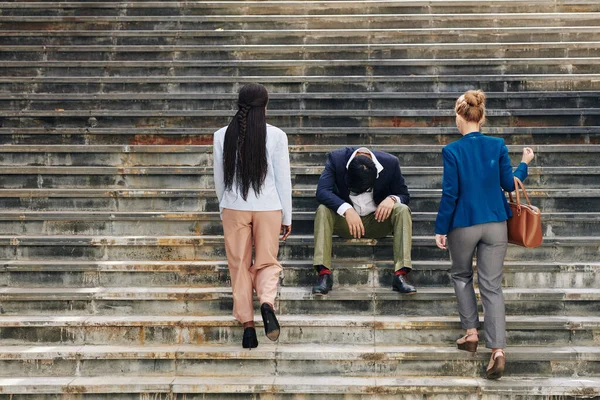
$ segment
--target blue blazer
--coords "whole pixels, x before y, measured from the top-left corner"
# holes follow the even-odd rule
[[[320,177],[317,188],[316,195],[318,202],[337,212],[338,208],[345,203],[352,204],[349,196],[350,194],[346,181],[346,175],[347,171],[346,166],[349,159],[357,148],[342,148],[329,153],[326,161],[325,168]],[[404,179],[401,173],[400,166],[398,158],[390,154],[380,151],[375,151],[371,150],[384,169],[380,172],[373,189],[374,200],[377,205],[390,195],[394,195],[398,196],[403,204],[408,204],[410,200],[410,196]]]
[[[502,190],[514,191],[514,175],[522,181],[526,179],[528,172],[527,164],[521,163],[513,174],[507,147],[502,139],[485,136],[478,131],[465,135],[459,140],[444,147],[442,153],[444,166],[442,184],[442,196],[435,226],[435,233],[445,235],[455,228],[471,226],[484,223],[505,221],[512,215],[505,196]]]

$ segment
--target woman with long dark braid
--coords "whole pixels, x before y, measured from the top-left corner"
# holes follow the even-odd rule
[[[240,90],[237,113],[228,126],[214,133],[214,179],[223,223],[226,251],[232,286],[234,317],[244,325],[243,348],[256,348],[258,343],[254,326],[253,289],[255,289],[260,303],[266,336],[272,340],[278,340],[280,327],[274,312],[279,276],[282,268],[277,259],[280,233],[283,241],[290,235],[292,213],[291,179],[287,136],[283,131],[266,123],[266,108],[268,101],[268,92],[264,86],[257,84],[247,84]],[[255,247],[254,263],[252,259],[252,243]]]

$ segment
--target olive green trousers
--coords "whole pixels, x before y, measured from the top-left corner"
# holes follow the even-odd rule
[[[412,219],[409,207],[400,203],[396,203],[388,220],[381,222],[376,221],[375,212],[361,217],[365,230],[364,238],[375,239],[382,238],[393,234],[393,246],[394,266],[396,271],[404,267],[410,269],[412,268],[411,256],[412,238]],[[322,265],[331,269],[332,257],[332,238],[334,234],[346,239],[352,239],[346,219],[324,205],[319,205],[315,216],[314,231],[314,251],[313,266]]]

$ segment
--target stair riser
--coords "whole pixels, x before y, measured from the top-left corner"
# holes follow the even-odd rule
[[[574,43],[562,42],[558,45],[541,43],[525,49],[520,46],[491,43],[483,44],[472,44],[466,43],[459,46],[448,46],[444,44],[424,46],[413,44],[409,47],[401,44],[363,45],[345,47],[333,45],[324,48],[296,46],[274,48],[270,46],[262,47],[249,47],[245,45],[228,48],[220,48],[220,45],[205,48],[171,47],[148,49],[143,48],[132,52],[116,46],[104,46],[96,49],[76,46],[61,48],[48,47],[45,51],[34,48],[13,50],[7,47],[0,55],[0,61],[86,61],[140,61],[165,61],[174,59],[185,60],[302,60],[345,59],[367,59],[372,60],[393,58],[397,59],[470,58],[554,58],[577,57],[595,57],[598,53],[598,42],[582,42]]]
[[[58,197],[38,198],[9,198],[0,198],[0,206],[5,211],[63,211],[76,210],[83,211],[87,210],[106,211],[159,211],[170,210],[174,212],[184,211],[197,212],[209,211],[214,212],[218,211],[217,199],[209,198],[176,197],[141,198],[129,197],[112,198],[108,197],[96,198],[84,197],[80,198],[74,197],[62,198]],[[545,212],[579,212],[583,210],[590,212],[600,212],[600,198],[579,196],[575,194],[571,197],[541,198],[532,194],[530,196],[531,202]],[[412,197],[410,207],[421,212],[437,212],[439,207],[439,197],[425,198]],[[302,198],[295,197],[293,203],[294,211],[315,211],[318,206],[316,199]]]
[[[494,14],[486,16],[468,16],[473,12],[471,6],[465,16],[450,17],[425,15],[415,18],[401,18],[397,15],[383,16],[367,18],[362,15],[348,18],[333,15],[329,17],[284,18],[280,15],[264,18],[255,18],[239,17],[235,19],[216,18],[212,20],[199,17],[187,21],[182,18],[160,16],[151,21],[119,19],[109,16],[98,22],[90,18],[81,17],[76,21],[43,17],[37,21],[31,18],[21,22],[16,18],[4,18],[0,20],[0,29],[5,30],[109,30],[113,31],[150,30],[218,30],[254,30],[319,29],[357,29],[462,28],[469,27],[504,28],[508,25],[512,27],[534,27],[547,26],[555,28],[561,26],[598,26],[600,19],[597,15],[580,14],[573,16],[564,15],[562,19],[534,16],[507,16],[500,18]]]
[[[169,94],[159,94],[149,95],[155,98],[133,99],[135,100],[104,98],[95,99],[61,98],[28,98],[26,94],[24,99],[1,99],[0,110],[21,110],[34,111],[63,109],[68,110],[154,110],[158,111],[175,110],[235,110],[235,99],[186,99],[170,98]],[[394,98],[392,93],[386,98],[375,95],[371,98],[351,98],[351,93],[333,93],[330,98],[311,98],[311,94],[297,93],[293,99],[269,99],[269,110],[287,110],[296,111],[301,109],[310,110],[323,110],[324,114],[331,110],[441,110],[446,111],[454,109],[456,98],[441,93],[438,97],[432,94],[429,98]],[[534,97],[520,97],[516,92],[513,99],[491,97],[486,103],[486,107],[491,110],[499,109],[516,110],[533,109],[598,108],[600,104],[600,98],[574,94],[568,97]],[[331,69],[341,75],[365,74],[365,71],[350,70],[347,74],[339,72],[345,68],[337,66]],[[399,74],[398,67],[390,68],[395,76]],[[228,68],[218,68],[222,73],[227,75]],[[326,71],[318,70],[318,76]],[[414,72],[416,67],[408,67]],[[475,67],[467,66],[470,71]],[[11,95],[18,97],[18,92]],[[414,97],[422,97],[415,93]],[[596,64],[593,70],[598,70]]]
[[[141,62],[139,67],[106,66],[90,67],[50,67],[42,60],[28,60],[30,67],[0,67],[3,75],[13,77],[22,77],[24,82],[29,77],[79,77],[105,76],[108,67],[112,76],[132,76],[136,77],[151,76],[270,76],[352,76],[370,74],[378,76],[419,75],[469,75],[546,74],[595,74],[599,70],[597,61],[584,62],[576,60],[569,64],[569,59],[559,62],[548,60],[547,64],[533,62],[529,63],[521,62],[510,65],[500,62],[461,65],[449,61],[444,65],[401,65],[394,66],[376,65],[376,60],[369,65],[343,66],[338,65],[328,66],[316,66],[309,61],[304,64],[296,61],[296,66],[279,66],[267,65],[254,67],[236,66],[232,67],[228,65],[203,67],[162,66],[152,65],[152,61]],[[50,109],[50,104],[32,105],[29,109]],[[184,108],[185,104],[178,107],[178,102],[168,102],[173,109]],[[330,55],[327,59],[347,59],[342,55]],[[12,104],[9,109],[23,109],[22,104]],[[150,109],[161,109],[161,103],[151,104]],[[66,103],[58,103],[57,108],[64,108]],[[363,59],[355,55],[349,59]],[[102,58],[98,61],[108,61]],[[558,58],[565,58],[564,54]],[[140,103],[133,103],[138,107]]]
[[[206,172],[195,171],[188,173],[184,171],[169,173],[169,169],[162,174],[146,174],[142,171],[134,170],[130,173],[121,174],[117,172],[105,174],[77,174],[67,170],[62,174],[42,173],[7,174],[0,176],[0,186],[4,189],[67,189],[71,188],[92,189],[146,189],[150,188],[171,189],[210,189],[214,188],[212,172]],[[526,182],[528,190],[558,187],[566,189],[591,188],[597,187],[600,182],[600,171],[593,171],[575,174],[566,169],[549,173],[532,171]],[[407,186],[412,189],[440,189],[442,184],[442,172],[427,172],[410,171],[403,174]],[[297,188],[316,187],[320,175],[310,170],[311,174],[298,173],[293,175],[292,184]]]
[[[4,345],[60,345],[145,345],[204,344],[241,345],[243,331],[242,327],[190,326],[150,326],[130,327],[108,326],[82,327],[22,327],[0,328]],[[454,341],[465,333],[460,328],[457,316],[454,328],[438,329],[432,328],[425,324],[421,327],[401,330],[385,329],[375,329],[368,327],[337,327],[287,326],[284,321],[278,344],[293,344],[337,345],[341,344],[370,345],[377,343],[388,345],[428,345],[453,346]],[[570,331],[565,329],[547,330],[528,330],[512,328],[509,322],[507,333],[507,346],[560,346],[566,343],[575,346],[594,346],[597,342],[600,331],[591,329]],[[483,335],[479,346],[485,347]],[[262,344],[269,341],[261,336]],[[260,326],[257,333],[262,336],[262,330]]]
[[[389,31],[331,32],[316,31],[276,32],[266,30],[259,32],[204,32],[189,33],[178,36],[173,31],[168,34],[159,33],[154,37],[147,34],[120,36],[118,31],[114,36],[103,34],[95,35],[74,33],[69,36],[48,32],[46,36],[40,35],[28,35],[27,31],[20,35],[11,35],[0,38],[0,45],[19,46],[27,45],[66,46],[113,46],[158,45],[162,46],[177,45],[277,45],[288,44],[292,45],[305,44],[373,44],[440,43],[504,43],[527,42],[575,42],[600,40],[600,32],[573,28],[565,28],[563,33],[557,28],[545,30],[533,29],[523,32],[519,30],[505,31],[491,30],[482,32],[465,30],[460,32],[429,30],[427,28],[420,32],[408,31]]]
[[[0,134],[0,145],[72,145],[76,144],[103,145],[140,145],[148,144],[181,145],[211,145],[213,140],[213,135],[189,134],[180,134],[166,135],[157,130],[157,134],[145,134],[133,135],[125,133],[117,134],[71,134],[67,135],[55,134]],[[417,134],[407,132],[403,134],[371,134],[357,135],[340,133],[336,134],[325,133],[318,136],[288,133],[288,141],[290,145],[330,145],[337,142],[341,146],[385,145],[413,144],[426,145],[443,145],[456,140],[456,135],[452,134],[429,135]],[[509,144],[521,145],[574,144],[600,144],[600,133],[570,133],[571,127],[564,127],[564,131],[554,134],[544,134],[534,135],[522,133],[499,135]]]
[[[204,260],[221,260],[225,258],[225,249],[223,243],[203,243],[199,241],[195,243],[182,243],[175,239],[173,244],[168,240],[160,239],[145,244],[132,241],[126,244],[78,243],[67,242],[61,243],[28,244],[25,240],[15,245],[0,245],[0,255],[5,259],[32,260],[101,260],[108,261],[131,260],[181,261]],[[587,243],[575,244],[548,243],[532,250],[510,245],[506,257],[506,261],[534,261],[541,262],[578,260],[580,262],[590,261],[597,262],[598,242],[591,241]],[[392,259],[392,242],[387,240],[377,245],[334,243],[333,250],[333,258],[352,259],[363,261]],[[314,250],[312,244],[292,242],[280,247],[279,260],[299,260],[312,259]],[[447,260],[448,252],[436,248],[432,239],[430,243],[421,241],[413,244],[412,253],[413,260]]]
[[[95,221],[81,221],[65,218],[65,220],[29,221],[2,221],[2,227],[0,231],[1,235],[73,235],[118,236],[122,235],[129,236],[137,235],[142,232],[147,235],[223,235],[222,225],[220,221],[193,220],[167,221],[157,217],[155,221],[149,220]],[[543,221],[543,232],[548,236],[593,236],[600,231],[600,220],[594,219],[585,220],[560,217],[556,219],[546,215]],[[413,216],[413,236],[431,235],[434,231],[434,216],[425,221],[421,218]],[[293,219],[294,233],[299,234],[314,234],[314,221],[303,219]]]
[[[388,377],[403,376],[451,376],[480,377],[487,366],[487,353],[471,361],[461,354],[452,355],[453,360],[425,359],[420,357],[396,360],[377,359],[373,361],[359,359],[343,360],[280,360],[264,359],[249,360],[233,358],[229,359],[202,360],[186,359],[120,359],[76,360],[62,359],[15,361],[4,360],[0,361],[1,376],[89,376],[108,375],[117,371],[123,376],[175,376],[179,375],[194,376],[254,376],[257,371],[280,376],[301,375],[331,375]],[[600,361],[567,360],[531,361],[510,360],[507,365],[504,376],[520,376],[537,377],[541,376],[568,377],[576,374],[582,376],[600,376]],[[367,356],[378,356],[371,353]]]
[[[230,287],[229,275],[223,267],[217,270],[181,271],[166,272],[158,269],[154,272],[133,271],[129,272],[65,271],[22,271],[0,272],[0,286],[15,287],[112,287],[133,286],[156,287],[188,287],[209,286]],[[544,272],[538,268],[531,272],[522,271],[516,272],[507,267],[504,274],[503,287],[521,287],[546,289],[551,287],[570,288],[595,288],[600,286],[600,275],[595,269],[585,272],[575,272],[555,270]],[[336,267],[334,273],[335,287],[343,286],[362,287],[366,290],[371,287],[391,287],[393,268],[384,268],[376,270]],[[434,270],[417,267],[410,275],[410,282],[418,287],[444,287],[453,286],[449,270]],[[288,287],[297,286],[313,286],[316,281],[315,273],[308,267],[302,270],[285,268],[281,284]]]
[[[207,149],[193,153],[166,152],[162,153],[82,153],[78,152],[68,153],[39,153],[33,152],[27,153],[5,152],[0,151],[0,166],[103,166],[107,167],[174,166],[213,167],[212,149]],[[546,152],[543,146],[538,152],[532,165],[537,167],[592,166],[598,164],[599,151],[584,152],[566,149],[562,152]],[[399,158],[402,167],[426,166],[442,166],[441,148],[436,148],[429,151],[386,151]],[[305,166],[324,166],[327,153],[316,149],[308,148],[301,152],[290,148],[290,160],[292,165]],[[511,150],[512,165],[517,165],[521,160],[520,148]],[[340,143],[340,148],[345,145]]]
[[[36,315],[52,313],[58,315],[157,315],[229,315],[232,309],[232,299],[208,300],[197,300],[191,299],[171,300],[59,300],[48,298],[36,301],[32,300],[8,298],[0,301],[3,313],[7,315]],[[376,315],[433,317],[438,316],[458,316],[457,305],[452,296],[447,296],[448,300],[418,300],[418,295],[408,299],[404,296],[397,295],[394,300],[370,300],[366,299],[350,300],[319,299],[296,300],[278,300],[278,309],[281,314],[312,315],[334,314],[339,315]],[[550,300],[506,300],[506,315],[541,315],[578,316],[595,315],[600,308],[600,301],[565,301],[554,299]]]
[[[271,93],[349,92],[462,92],[476,88],[487,92],[570,91],[600,90],[600,84],[597,80],[584,76],[571,77],[567,74],[560,77],[553,76],[532,78],[526,75],[514,77],[493,76],[489,77],[473,76],[467,81],[454,77],[441,77],[436,74],[432,77],[407,77],[400,81],[384,78],[373,78],[360,82],[341,82],[342,78],[334,79],[324,82],[318,79],[287,77],[282,79],[269,77],[259,79]],[[191,92],[236,93],[241,85],[249,80],[233,77],[227,82],[216,82],[212,79],[188,77],[177,78],[165,77],[157,82],[153,80],[149,82],[142,77],[135,77],[116,82],[101,77],[92,79],[80,78],[81,82],[76,81],[64,83],[54,82],[49,78],[32,83],[30,78],[23,78],[13,82],[0,82],[0,91],[8,93],[69,93],[73,92],[86,93],[182,93]],[[18,127],[37,126],[24,119]],[[548,124],[547,126],[564,126],[564,124]],[[195,122],[195,128],[203,126]],[[210,127],[223,126],[219,123]],[[12,120],[7,120],[4,126],[8,127],[7,123]],[[87,125],[83,123],[79,127]],[[136,126],[132,124],[126,127]]]
[[[2,16],[26,16],[83,18],[112,16],[143,17],[153,16],[168,17],[240,16],[291,15],[351,15],[368,13],[373,14],[442,14],[450,12],[457,14],[482,13],[490,13],[499,12],[499,8],[492,3],[488,2],[480,4],[466,5],[462,2],[435,3],[427,5],[395,3],[375,3],[367,5],[345,2],[341,4],[331,3],[320,3],[316,5],[303,5],[299,3],[281,4],[273,3],[266,7],[251,3],[244,4],[237,1],[230,4],[208,3],[182,3],[181,7],[165,6],[163,2],[153,7],[143,7],[133,4],[124,6],[100,7],[93,5],[84,7],[80,5],[75,7],[63,6],[58,3],[34,7],[22,8],[4,8]],[[600,6],[584,2],[580,4],[570,4],[566,2],[536,3],[530,4],[515,2],[502,4],[500,10],[504,13],[547,13],[562,12],[566,13],[595,12],[600,11]]]

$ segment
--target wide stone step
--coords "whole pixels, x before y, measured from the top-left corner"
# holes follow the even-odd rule
[[[2,313],[8,316],[35,315],[42,313],[51,313],[56,316],[73,315],[114,315],[125,316],[133,314],[147,315],[164,314],[175,316],[197,316],[230,315],[232,307],[231,288],[167,287],[97,287],[93,288],[0,288],[0,305]],[[311,287],[280,287],[275,305],[281,314],[306,315],[322,315],[327,314],[371,316],[375,315],[433,317],[459,315],[453,288],[420,288],[415,295],[402,295],[387,288],[334,288],[326,297],[311,295]],[[600,305],[600,291],[596,289],[555,289],[505,288],[504,294],[507,315],[593,316]],[[254,302],[258,310],[259,304]]]
[[[212,128],[172,127],[115,127],[111,128],[91,127],[45,127],[25,126],[0,127],[0,145],[107,145],[187,145],[212,145],[213,133],[220,127],[216,125]],[[345,127],[341,128],[329,127],[294,127],[287,125],[280,126],[287,134],[290,145],[296,146],[311,145],[334,146],[421,145],[443,145],[459,138],[456,128],[448,126],[420,127],[403,127],[399,120],[396,127]],[[600,144],[600,126],[567,126],[561,125],[549,127],[483,127],[483,133],[504,138],[507,144],[528,145]],[[96,124],[98,119],[90,119],[86,124]]]
[[[281,344],[262,343],[258,348],[249,351],[238,346],[165,345],[149,346],[0,346],[1,377],[41,375],[49,377],[106,375],[118,369],[123,377],[140,375],[162,377],[182,375],[207,377],[216,375],[222,377],[256,376],[258,370],[262,375],[293,376],[298,374],[329,375],[389,377],[442,376],[480,377],[487,366],[490,354],[484,350],[473,356],[454,347],[417,345],[412,346],[368,345],[329,345],[325,346]],[[561,347],[537,347],[513,347],[506,350],[510,356],[504,374],[509,377],[545,377],[600,376],[600,350],[596,347],[569,346]]]
[[[111,93],[148,92],[152,93],[177,91],[182,92],[238,92],[240,84],[259,81],[264,84],[270,92],[288,92],[292,93],[315,92],[364,92],[368,91],[385,92],[395,91],[410,92],[464,91],[476,88],[489,92],[508,91],[561,91],[570,90],[579,91],[600,90],[598,82],[599,74],[566,74],[540,74],[438,75],[369,75],[311,76],[307,75],[283,76],[274,75],[236,76],[208,76],[200,75],[178,76],[138,76],[106,77],[102,76],[86,77],[0,77],[0,90],[4,92],[38,92],[43,93],[64,92]],[[175,126],[147,121],[143,126],[147,128],[170,128]],[[9,125],[5,123],[5,127],[26,127],[32,124]],[[556,120],[552,126],[563,126],[561,122]],[[175,127],[190,127],[181,122]],[[107,127],[90,123],[90,127]],[[201,128],[202,124],[196,123],[195,128]],[[391,126],[407,126],[401,124]]]
[[[551,26],[537,27],[476,28],[463,27],[459,28],[383,29],[267,29],[249,30],[239,29],[217,30],[136,30],[128,31],[82,30],[70,31],[44,30],[36,31],[24,30],[2,31],[0,45],[161,45],[262,44],[293,44],[372,43],[376,44],[387,43],[460,43],[521,42],[525,41],[542,42],[570,42],[600,40],[600,30],[595,26]]]
[[[37,93],[28,95],[6,94],[0,96],[0,110],[6,111],[23,110],[36,113],[63,110],[67,113],[84,110],[92,112],[100,110],[142,110],[162,113],[166,110],[173,111],[204,110],[225,110],[229,113],[236,100],[228,98],[212,99],[201,94],[191,95],[173,95],[162,93],[145,93],[129,96],[125,94],[114,94],[98,95],[92,94],[69,96],[53,96],[46,93]],[[354,97],[348,93],[324,93],[296,94],[279,99],[269,99],[269,112],[274,111],[273,116],[280,116],[282,112],[292,112],[303,109],[308,110],[320,110],[325,115],[331,112],[349,110],[375,111],[398,110],[453,110],[458,96],[414,93],[409,92],[397,95],[381,92],[371,96],[365,95]],[[528,95],[522,97],[514,96],[492,97],[486,104],[489,110],[520,110],[531,110],[533,116],[545,110],[580,109],[584,112],[588,110],[600,107],[597,92],[574,92],[569,96],[545,96],[539,94],[535,97]],[[365,71],[353,71],[360,74]],[[491,115],[499,116],[492,111]]]
[[[505,43],[410,43],[338,44],[247,44],[241,45],[229,44],[207,45],[167,45],[163,46],[141,45],[90,45],[84,46],[50,45],[46,46],[4,45],[0,54],[0,61],[21,60],[41,61],[46,59],[57,60],[66,57],[73,60],[100,60],[111,58],[122,60],[169,60],[176,55],[181,59],[198,59],[203,60],[216,59],[298,59],[349,58],[375,59],[388,58],[466,58],[541,57],[595,57],[600,47],[600,42],[587,40],[576,42],[532,42],[528,41]]]
[[[66,235],[64,236],[0,236],[0,256],[4,259],[31,260],[95,260],[118,261],[125,259],[130,260],[160,260],[164,261],[221,260],[225,255],[224,236],[100,236]],[[569,262],[575,257],[581,262],[597,261],[597,250],[600,243],[600,236],[557,237],[546,237],[540,248],[528,249],[516,246],[509,246],[506,260],[511,261],[530,261],[543,262],[552,261]],[[389,237],[381,239],[355,239],[347,240],[333,237],[333,257],[345,259],[353,258],[359,261],[392,259],[392,248],[393,238]],[[284,260],[312,259],[314,251],[314,235],[295,235],[290,237],[280,246],[279,259]],[[414,260],[446,260],[448,256],[447,252],[436,248],[433,236],[414,236],[412,254]]]
[[[159,145],[135,145],[131,146],[103,145],[0,145],[0,167],[44,166],[51,167],[161,167],[165,166],[188,167],[210,167],[213,162],[212,157],[213,147],[209,145]],[[535,166],[588,166],[598,164],[598,153],[600,153],[600,145],[530,145],[536,153]],[[443,165],[441,154],[443,145],[367,145],[371,149],[385,151],[398,157],[402,167],[429,166]],[[299,167],[324,165],[328,152],[338,149],[343,146],[330,145],[322,146],[309,145],[303,146],[288,146],[291,164]],[[521,161],[522,145],[507,145],[513,165],[517,165]]]
[[[100,16],[78,16],[65,19],[61,16],[32,15],[10,16],[0,16],[0,28],[4,30],[83,30],[152,30],[156,28],[163,29],[197,30],[240,29],[250,30],[275,29],[379,29],[491,27],[500,28],[506,27],[575,26],[599,26],[600,12],[526,12],[499,12],[486,8],[484,12],[478,13],[467,12],[463,13],[421,13],[417,14],[399,13],[365,14],[364,9],[359,13],[331,15],[315,12],[309,15],[289,15],[289,13],[274,15],[205,15],[203,9],[200,15],[163,15],[161,10],[158,15],[129,16],[117,15],[107,15],[105,10]],[[471,9],[474,3],[468,3],[467,7]],[[119,10],[113,7],[113,13]]]
[[[0,185],[6,189],[66,189],[70,188],[93,189],[97,188],[114,189],[141,189],[158,187],[168,189],[214,188],[213,171],[212,167],[165,166],[135,167],[58,166],[0,166]],[[600,166],[587,166],[583,167],[530,167],[526,184],[530,191],[558,187],[566,189],[577,189],[597,186],[600,181]],[[417,167],[403,166],[402,173],[409,188],[414,189],[432,189],[441,188],[443,167],[433,167],[421,166]],[[315,189],[323,168],[322,166],[291,166],[292,184],[294,189]],[[326,158],[323,153],[322,164]]]
[[[236,105],[237,97],[235,93],[159,93],[110,93],[106,94],[88,93],[84,94],[24,93],[0,93],[0,109],[9,110],[30,110],[34,111],[47,110],[115,109],[174,110],[229,110]],[[269,110],[348,110],[405,110],[418,109],[453,110],[456,99],[463,93],[455,92],[438,93],[416,92],[378,92],[374,93],[315,92],[311,93],[270,93]],[[600,91],[574,91],[572,92],[524,92],[486,93],[488,109],[522,110],[527,109],[556,109],[560,108],[577,109],[599,108],[600,104]],[[341,67],[333,65],[334,71],[339,71]],[[215,67],[222,71],[225,68]]]
[[[491,400],[507,396],[518,396],[522,398],[538,398],[555,396],[576,398],[597,396],[600,379],[595,377],[583,378],[533,378],[507,377],[498,382],[490,381],[482,378],[454,377],[406,377],[386,378],[382,377],[312,376],[301,375],[262,377],[238,377],[234,380],[230,377],[197,377],[175,376],[171,377],[123,376],[108,375],[93,377],[17,377],[0,379],[3,392],[14,399],[48,400],[54,398],[66,399],[75,395],[84,399],[107,400],[137,400],[142,396],[183,396],[187,399],[226,399],[239,400],[259,396],[266,396],[277,399],[297,399],[299,395],[308,400],[329,399],[372,399],[375,394],[378,400],[394,400],[401,396],[425,396],[432,399],[456,400],[473,399]]]
[[[185,316],[149,315],[109,316],[19,316],[0,316],[0,328],[4,345],[90,345],[124,345],[205,344],[240,345],[243,334],[243,327],[230,316]],[[360,345],[426,345],[449,346],[463,334],[458,317],[418,317],[335,315],[310,316],[306,315],[278,315],[282,328],[278,344],[308,344],[331,345],[351,344]],[[509,346],[563,346],[567,343],[571,346],[594,346],[600,323],[599,317],[541,316],[507,316],[507,340]],[[262,319],[256,315],[255,320],[258,332],[262,337]],[[485,340],[482,334],[480,344],[483,350]],[[269,342],[261,337],[261,344]]]
[[[68,235],[72,234],[95,235],[135,235],[141,231],[147,234],[172,235],[188,235],[192,234],[209,235],[223,234],[220,216],[218,212],[175,212],[171,211],[155,212],[123,212],[63,211],[45,212],[29,211],[27,212],[0,212],[0,219],[2,226],[0,233],[6,235]],[[545,236],[592,236],[597,233],[600,220],[600,213],[581,212],[567,213],[544,212],[542,224]],[[412,212],[413,235],[427,235],[434,231],[434,224],[437,213],[432,212]],[[312,234],[314,225],[314,211],[293,213],[294,232],[301,234]]]
[[[6,260],[0,261],[0,286],[9,287],[116,287],[125,285],[154,287],[158,286],[181,287],[229,287],[231,282],[226,260],[200,261],[85,261],[59,259],[54,261]],[[504,268],[503,287],[540,288],[589,288],[600,287],[600,265],[596,262],[573,262],[507,261]],[[336,287],[391,287],[394,269],[392,260],[362,260],[334,259],[333,279]],[[414,261],[410,281],[418,287],[451,286],[450,265],[448,260],[430,261]],[[315,285],[316,277],[310,258],[306,260],[282,260],[284,269],[280,282],[283,287]]]
[[[208,212],[215,212],[219,210],[217,198],[213,189],[148,189],[76,189],[0,189],[0,205],[4,211],[111,211],[129,212],[137,211]],[[547,188],[528,191],[533,204],[545,212],[596,212],[600,212],[600,189],[548,189]],[[410,208],[419,212],[438,212],[441,193],[440,189],[412,189]],[[314,212],[319,205],[314,196],[315,187],[303,189],[294,189],[293,194],[293,206],[295,211]]]
[[[600,11],[598,4],[590,0],[569,1],[565,0],[550,3],[539,1],[525,3],[514,0],[499,3],[487,0],[472,4],[467,2],[454,0],[445,2],[441,1],[434,1],[426,3],[418,2],[384,1],[370,1],[366,4],[356,1],[337,1],[333,2],[317,1],[226,1],[182,3],[178,8],[172,2],[148,2],[142,1],[131,4],[125,3],[97,2],[62,2],[0,3],[0,8],[4,9],[3,15],[11,16],[27,15],[80,17],[84,15],[89,16],[102,16],[106,15],[119,16],[137,16],[160,15],[165,16],[220,15],[301,15],[318,13],[335,15],[344,13],[359,14],[364,12],[389,14],[394,12],[422,14],[450,12],[456,13],[523,12],[565,12]],[[86,10],[85,15],[80,10]]]

